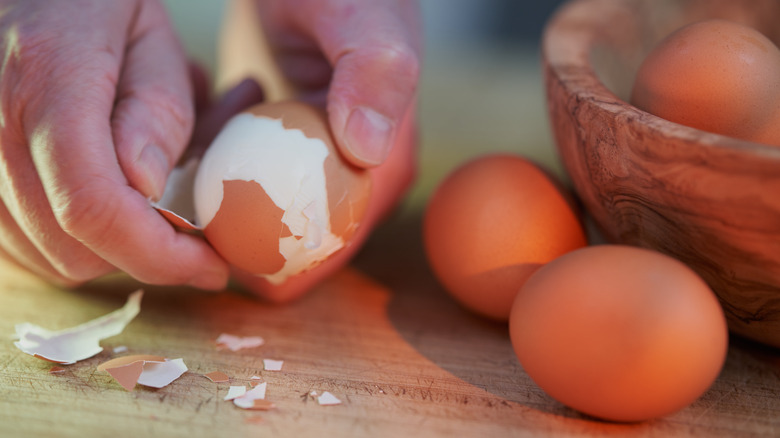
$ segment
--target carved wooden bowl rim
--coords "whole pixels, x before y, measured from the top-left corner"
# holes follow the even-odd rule
[[[652,137],[663,137],[670,140],[708,148],[718,148],[732,151],[739,155],[773,161],[780,165],[780,147],[743,140],[704,131],[675,123],[643,111],[626,102],[606,86],[598,76],[592,64],[592,52],[596,46],[609,47],[616,43],[601,28],[616,13],[627,5],[643,1],[652,2],[657,0],[570,0],[561,6],[545,27],[541,53],[546,74],[558,81],[572,98],[581,99],[591,106],[622,120],[634,129]],[[590,14],[578,14],[583,11],[590,11]],[[559,50],[565,46],[567,50]]]

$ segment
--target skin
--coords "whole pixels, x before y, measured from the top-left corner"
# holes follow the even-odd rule
[[[189,65],[160,0],[124,0],[116,3],[99,0],[0,0],[0,32],[3,56],[0,87],[0,255],[55,284],[73,287],[119,269],[144,283],[224,289],[232,270],[202,239],[176,231],[148,203],[159,198],[170,170],[188,149],[203,149],[230,115],[262,99],[262,93],[254,83],[244,82],[215,103],[208,102],[208,82],[201,71]],[[396,203],[413,177],[415,144],[413,110],[419,71],[420,48],[417,6],[412,1],[390,0],[362,3],[347,0],[258,2],[284,73],[305,92],[303,98],[326,105],[336,140],[346,159],[369,170],[375,186],[364,226],[353,245],[314,269],[276,288],[235,271],[236,278],[260,295],[278,302],[295,298],[348,262],[382,216]]]

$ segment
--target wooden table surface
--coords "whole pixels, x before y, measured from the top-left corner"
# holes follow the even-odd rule
[[[29,321],[54,329],[69,327],[121,307],[128,293],[140,286],[120,275],[74,291],[59,290],[7,265],[0,266],[0,331],[6,340],[0,344],[0,436],[233,436],[420,436],[441,437],[464,436],[780,436],[780,354],[740,342],[732,343],[724,370],[711,389],[689,408],[666,418],[638,424],[613,424],[586,418],[548,398],[523,372],[513,353],[505,325],[485,321],[462,310],[436,285],[420,253],[418,215],[401,215],[377,231],[356,262],[292,305],[272,306],[233,292],[212,294],[190,290],[147,287],[140,313],[120,335],[103,341],[104,353],[69,366],[60,374],[48,373],[52,364],[21,353],[8,339],[15,323]],[[161,390],[138,387],[129,393],[95,366],[113,356],[112,347],[126,345],[131,353],[147,353],[183,359],[191,371]],[[244,411],[223,400],[229,383],[213,383],[199,374],[221,369],[235,380],[233,384],[245,384],[252,375],[260,375],[268,382],[267,397],[279,407],[273,411],[256,413]],[[217,350],[214,341],[220,333],[263,336],[265,346],[233,352]],[[329,391],[344,402],[340,406],[320,406],[305,395],[312,391]],[[282,372],[262,371],[263,358],[285,360]]]
[[[435,282],[423,257],[419,235],[422,206],[435,183],[453,166],[474,155],[492,150],[513,150],[558,168],[545,123],[540,79],[533,57],[492,57],[485,53],[464,63],[458,56],[444,56],[425,73],[421,101],[423,127],[420,180],[399,212],[377,231],[353,264],[297,302],[284,306],[268,305],[234,291],[213,294],[184,289],[147,287],[140,313],[120,335],[103,341],[104,353],[67,367],[62,374],[49,374],[51,364],[22,353],[11,344],[15,324],[28,321],[52,329],[70,327],[118,308],[139,285],[121,275],[104,279],[77,290],[58,290],[8,265],[0,264],[0,386],[0,436],[92,437],[185,436],[354,437],[563,436],[571,437],[780,436],[780,353],[733,339],[723,372],[708,392],[690,407],[665,418],[637,424],[614,424],[586,418],[554,401],[533,384],[514,357],[506,326],[477,318],[457,306]],[[148,353],[183,359],[191,371],[161,390],[138,387],[129,393],[95,366],[113,356],[112,347],[126,345],[131,353]],[[269,412],[246,412],[223,400],[230,384],[211,382],[199,374],[221,369],[242,385],[253,375],[260,375],[268,382],[267,397],[279,407]],[[262,347],[234,352],[216,350],[214,340],[222,333],[263,336],[267,343]],[[312,391],[328,391],[344,401],[340,406],[321,406],[305,395]],[[263,358],[285,360],[282,372],[262,371]]]

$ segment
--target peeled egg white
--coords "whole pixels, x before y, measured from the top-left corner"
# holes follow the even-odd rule
[[[320,263],[348,244],[364,214],[370,190],[370,180],[367,173],[350,165],[342,159],[335,147],[324,112],[312,106],[298,102],[289,101],[256,106],[232,118],[215,139],[202,158],[194,182],[194,203],[196,220],[210,244],[232,265],[277,284]]]

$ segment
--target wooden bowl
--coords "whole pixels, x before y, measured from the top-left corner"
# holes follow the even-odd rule
[[[776,0],[572,0],[557,11],[545,28],[542,51],[549,114],[560,157],[582,202],[608,240],[655,249],[685,262],[708,282],[720,299],[732,332],[780,348],[780,147],[752,143],[681,126],[639,110],[627,103],[636,71],[645,56],[659,40],[681,26],[705,18],[725,18],[753,26],[777,43],[780,35],[780,3]]]

